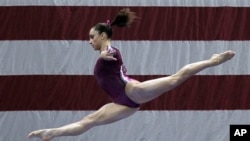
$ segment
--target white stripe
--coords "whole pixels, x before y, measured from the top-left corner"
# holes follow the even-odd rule
[[[155,141],[173,141],[229,141],[229,128],[231,124],[250,124],[250,110],[233,110],[231,111],[140,111],[128,118],[112,124],[100,126],[92,129],[86,133],[75,137],[60,137],[60,141],[67,141],[71,140],[78,141]],[[27,140],[26,136],[31,131],[43,128],[50,128],[57,127],[77,121],[93,111],[19,111],[13,112],[0,112],[0,141],[23,141]]]
[[[222,65],[204,70],[199,75],[250,75],[250,66],[248,65],[250,62],[250,41],[113,41],[113,45],[120,49],[125,65],[128,70],[128,74],[133,75],[169,75],[174,73],[187,64],[209,58],[212,54],[221,52],[230,49],[236,52],[236,56],[230,61]],[[87,41],[80,41],[72,40],[74,41],[61,40],[57,41],[31,40],[27,41],[0,41],[0,75],[31,75],[35,74],[62,75],[92,75],[95,63],[100,52],[93,50]]]
[[[137,6],[182,6],[186,7],[190,6],[203,7],[217,7],[222,6],[243,7],[249,7],[250,5],[250,1],[248,0],[1,0],[0,3],[1,6],[29,6],[33,5],[38,6],[128,6],[132,7]]]

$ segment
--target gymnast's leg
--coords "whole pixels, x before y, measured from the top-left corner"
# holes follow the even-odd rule
[[[58,128],[44,129],[31,132],[28,136],[29,138],[34,137],[38,137],[42,139],[44,141],[50,141],[52,138],[60,136],[75,136],[83,133],[87,131],[93,127],[96,126],[112,123],[119,120],[123,119],[133,114],[140,109],[136,108],[132,108],[125,106],[113,103],[109,103],[100,108],[99,110],[85,117],[81,120],[77,122],[63,126]]]
[[[229,60],[233,57],[235,53],[231,51],[226,51],[226,52],[219,54],[214,54],[210,59],[190,64],[187,65],[180,69],[176,74],[166,77],[151,80],[139,83],[139,82],[133,83],[135,82],[129,82],[126,87],[126,94],[135,102],[140,104],[143,103],[150,101],[156,98],[165,92],[166,92],[174,88],[186,80],[193,75],[197,73],[206,68],[218,65],[223,63]]]

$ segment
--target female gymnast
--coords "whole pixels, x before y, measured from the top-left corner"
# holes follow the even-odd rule
[[[81,120],[77,122],[57,128],[45,129],[34,131],[28,134],[28,138],[36,137],[40,138],[44,141],[49,141],[55,137],[64,136],[74,136],[79,135],[87,131],[93,127],[96,126],[112,123],[128,117],[132,115],[139,110],[140,104],[153,100],[162,94],[174,88],[195,74],[206,68],[221,64],[231,59],[236,54],[231,50],[219,54],[215,54],[209,59],[187,65],[182,68],[176,73],[170,76],[160,78],[142,82],[129,78],[126,74],[126,70],[121,57],[119,50],[111,45],[112,31],[112,27],[116,26],[119,27],[127,27],[133,22],[136,17],[134,12],[131,12],[128,8],[120,10],[115,19],[111,22],[103,23],[99,23],[90,29],[89,36],[90,38],[89,43],[94,49],[100,51],[100,55],[96,63],[94,70],[94,75],[100,87],[106,91],[113,101],[113,102],[105,105],[95,112],[85,117]]]

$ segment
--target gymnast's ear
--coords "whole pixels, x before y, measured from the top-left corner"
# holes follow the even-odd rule
[[[108,36],[106,32],[102,32],[100,35],[102,40],[104,40],[108,39]]]

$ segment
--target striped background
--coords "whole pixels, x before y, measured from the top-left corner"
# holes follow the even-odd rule
[[[58,140],[79,140],[142,141],[163,141],[167,139],[171,141],[184,141],[188,140],[199,141],[215,141],[220,140],[225,141],[229,140],[229,124],[248,124],[250,112],[249,96],[250,92],[249,43],[250,2],[229,0],[225,1],[214,0],[190,1],[173,1],[158,0],[154,2],[149,0],[139,1],[78,1],[74,0],[66,1],[46,0],[40,1],[30,0],[24,1],[11,0],[9,1],[0,1],[0,83],[0,123],[4,128],[0,128],[0,140],[13,141],[26,140],[26,136],[30,131],[42,128],[57,127],[80,119],[110,101],[106,95],[98,86],[93,76],[93,68],[99,52],[94,52],[88,44],[88,32],[93,25],[99,22],[103,22],[114,17],[121,8],[128,6],[138,14],[139,20],[127,29],[114,28],[114,35],[112,44],[121,50],[128,73],[132,77],[142,81],[173,74],[185,64],[209,58],[212,54],[230,49],[235,51],[236,55],[234,59],[220,66],[205,70],[196,75],[182,85],[151,102],[142,105],[142,110],[125,120],[109,125],[95,128],[80,136],[59,138]]]

